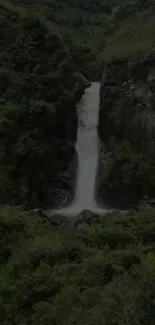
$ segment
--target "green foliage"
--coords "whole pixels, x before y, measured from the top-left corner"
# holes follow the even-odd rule
[[[77,62],[77,67],[74,60],[75,47],[71,44],[66,43],[61,34],[57,31],[45,20],[38,15],[32,14],[28,11],[22,12],[7,4],[0,5],[0,89],[0,144],[1,148],[0,161],[0,203],[20,203],[36,206],[44,201],[48,187],[53,185],[68,166],[74,153],[73,144],[75,140],[76,126],[73,133],[69,128],[72,123],[76,123],[75,119],[76,109],[75,105],[81,92],[88,81],[82,75],[78,76],[78,69],[83,73],[84,68],[80,68],[81,63]],[[21,198],[21,190],[23,194],[23,198]]]
[[[59,31],[60,32],[69,34],[74,41],[74,42],[78,44],[82,41],[91,41],[93,32],[96,27],[100,25],[105,18],[111,11],[113,7],[113,3],[109,4],[106,0],[104,1],[98,0],[76,1],[64,0],[66,1],[58,0],[60,1],[50,0],[51,1],[45,0],[42,1],[38,0],[27,1],[21,0],[13,0],[7,1],[1,0],[2,3],[8,8],[17,12],[24,14],[31,11],[35,15],[39,15],[39,17],[45,19],[48,24],[51,28]]]
[[[121,59],[128,59],[140,57],[144,58],[151,54],[153,49],[155,45],[155,36],[154,32],[155,28],[154,21],[154,14],[155,14],[153,2],[145,1],[144,0],[145,4],[138,1],[132,4],[120,5],[119,7],[115,8],[111,15],[103,25],[102,30],[104,41],[104,48],[102,54],[101,59],[108,63],[114,60]]]
[[[139,325],[151,324],[154,317],[154,288],[155,260],[154,229],[155,225],[154,216],[154,210],[142,206],[137,213],[133,215],[114,212],[101,219],[99,224],[92,224],[80,229],[73,226],[71,222],[67,222],[62,226],[57,227],[51,226],[50,222],[33,213],[27,212],[15,207],[9,208],[1,207],[0,216],[0,230],[3,234],[1,238],[0,281],[0,320],[2,324],[8,325],[21,323],[38,325],[59,324],[86,324],[90,325],[97,324]],[[2,254],[7,247],[9,252],[6,256]]]

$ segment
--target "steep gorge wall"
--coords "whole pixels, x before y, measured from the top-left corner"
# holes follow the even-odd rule
[[[46,23],[30,13],[17,12],[0,5],[0,126],[0,143],[1,147],[0,160],[0,203],[25,204],[29,206],[36,207],[47,204],[53,206],[68,202],[72,198],[75,178],[74,172],[75,168],[71,165],[74,160],[77,123],[76,110],[76,103],[79,99],[84,89],[87,84],[87,80],[79,73],[75,65],[71,50],[60,35],[46,25]]]
[[[127,61],[116,61],[110,64],[105,67],[101,84],[100,101],[99,126],[98,128],[100,137],[105,144],[106,150],[102,148],[101,152],[99,173],[100,179],[98,186],[98,195],[101,201],[104,198],[106,202],[114,206],[125,208],[137,203],[145,197],[150,199],[155,197],[155,139],[155,60],[153,55],[144,60]]]

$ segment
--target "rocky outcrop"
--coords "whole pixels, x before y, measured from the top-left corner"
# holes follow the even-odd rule
[[[155,97],[155,62],[149,61],[148,60],[143,62],[115,62],[106,68],[102,81],[101,88],[100,115],[99,130],[101,138],[105,140],[111,135],[119,137],[120,139],[132,141],[132,143],[137,150],[145,151],[149,149],[148,144],[148,140],[150,140],[150,135],[147,131],[147,122],[142,124],[142,118],[149,117],[154,113]],[[151,137],[155,139],[154,119],[152,120],[151,127],[152,132]]]
[[[98,222],[100,222],[100,215],[90,210],[82,210],[77,216],[74,221],[74,223],[77,227],[78,226],[86,225]]]
[[[113,161],[112,153],[106,149],[104,145],[102,145],[100,149],[99,156],[99,160],[97,173],[96,182],[96,200],[98,203],[100,205],[105,207],[105,203],[104,196],[102,192],[102,189],[103,185],[107,178],[109,174]]]
[[[73,200],[75,188],[76,179],[77,163],[77,155],[74,147],[74,152],[66,162],[64,165],[63,170],[62,172],[62,169],[58,169],[58,172],[53,177],[49,183],[49,185],[47,189],[46,198],[46,207],[55,208],[60,208],[66,205],[67,205]],[[63,155],[59,162],[59,165],[61,160],[62,158],[64,163],[65,159],[65,155],[63,158]]]
[[[49,223],[53,226],[61,227],[66,226],[69,224],[70,226],[75,227],[82,228],[92,224],[97,224],[101,222],[101,215],[93,211],[89,210],[86,209],[81,211],[76,217],[74,215],[74,218],[66,215],[61,214],[61,208],[59,213],[58,209],[57,211],[53,211],[53,214],[49,216],[47,213],[47,211],[43,211],[40,209],[33,209],[32,212],[42,217],[43,222],[45,221],[43,220],[48,220]]]
[[[144,60],[138,60],[133,62],[125,61],[120,61],[114,62],[105,67],[101,84],[100,99],[99,125],[98,127],[100,138],[104,143],[108,152],[108,168],[104,175],[105,163],[101,153],[100,158],[100,166],[103,176],[98,186],[98,196],[105,199],[109,203],[118,207],[126,207],[137,203],[147,194],[150,198],[155,196],[155,191],[154,171],[155,131],[155,61],[152,56]]]

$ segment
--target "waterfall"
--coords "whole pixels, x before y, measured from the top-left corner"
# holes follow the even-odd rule
[[[85,92],[80,102],[77,107],[78,119],[78,129],[77,138],[76,149],[78,156],[78,162],[77,181],[76,185],[75,198],[71,204],[67,207],[52,212],[67,215],[76,215],[85,209],[91,210],[100,213],[107,211],[99,208],[95,200],[95,186],[97,170],[99,153],[99,141],[97,131],[98,120],[99,110],[99,96],[100,84],[97,82],[93,82],[90,87],[85,89]],[[51,215],[52,209],[45,212],[47,215]]]
[[[98,163],[99,149],[99,143],[97,131],[98,120],[99,102],[99,94],[100,84],[96,82],[93,82],[90,87],[86,89],[84,95],[81,100],[77,108],[78,114],[78,130],[76,148],[78,156],[78,169],[76,190],[75,195],[75,199],[72,205],[75,208],[79,211],[85,208],[90,210],[96,208],[95,195],[95,186],[97,167]]]

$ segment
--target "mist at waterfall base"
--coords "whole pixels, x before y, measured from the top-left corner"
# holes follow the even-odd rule
[[[67,207],[56,210],[47,210],[43,212],[50,216],[57,213],[64,215],[70,215],[74,216],[78,214],[83,210],[90,210],[102,214],[108,210],[101,209],[97,204],[95,198],[95,186],[99,155],[99,140],[97,132],[98,119],[99,109],[99,98],[100,84],[97,82],[93,82],[89,88],[86,88],[85,92],[82,98],[77,107],[78,117],[78,129],[77,138],[76,149],[78,156],[78,163],[77,180],[75,193],[75,197],[72,203]]]

